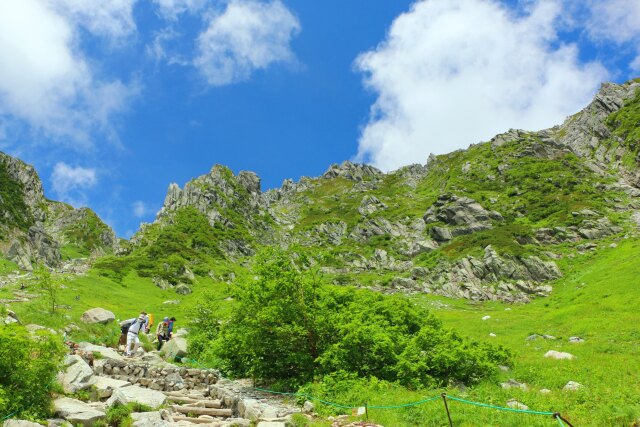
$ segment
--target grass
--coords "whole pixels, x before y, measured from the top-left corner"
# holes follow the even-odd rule
[[[504,406],[508,400],[514,398],[537,411],[560,412],[576,426],[631,426],[640,416],[640,333],[637,327],[640,323],[640,314],[631,303],[640,297],[639,281],[640,273],[640,240],[622,240],[615,249],[609,247],[560,261],[566,275],[554,283],[554,293],[549,297],[536,300],[530,304],[513,306],[495,302],[476,303],[426,295],[414,296],[415,303],[428,305],[446,325],[474,339],[504,344],[515,353],[515,363],[510,372],[500,372],[499,382],[512,378],[528,384],[529,391],[510,389],[505,391],[494,381],[488,381],[470,389],[451,387],[446,390],[447,394],[474,401]],[[443,390],[411,391],[393,384],[370,380],[338,385],[328,391],[316,386],[312,394],[320,398],[349,405],[400,405],[439,395]],[[449,401],[453,424],[457,426],[552,426],[558,424],[550,416],[514,414]],[[369,419],[385,426],[441,426],[447,424],[442,401],[436,401],[404,409],[369,409]],[[565,351],[577,356],[576,360],[555,360],[542,357],[548,350]],[[575,381],[585,386],[583,390],[575,392],[561,391],[567,381]],[[525,340],[534,333],[554,335],[556,340]],[[342,412],[317,403],[318,410],[325,416]],[[579,336],[585,339],[584,343],[572,344],[567,341],[570,336]],[[551,394],[542,394],[538,391],[544,388],[551,390]],[[480,320],[487,315],[492,316],[487,321]],[[329,425],[318,422],[305,425]]]

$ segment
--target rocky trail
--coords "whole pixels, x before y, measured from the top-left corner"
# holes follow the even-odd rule
[[[94,425],[99,419],[105,419],[108,408],[120,403],[124,405],[135,402],[154,409],[148,412],[135,412],[131,414],[134,426],[147,427],[202,425],[211,426],[239,426],[284,427],[289,424],[292,414],[312,411],[313,407],[309,402],[302,408],[278,396],[256,391],[247,380],[234,381],[222,378],[216,370],[190,368],[167,363],[156,352],[140,353],[136,357],[125,358],[112,349],[81,342],[77,354],[66,356],[64,370],[60,372],[58,379],[69,396],[89,396],[88,401],[83,401],[69,397],[62,397],[54,400],[55,412],[59,420],[50,420],[49,425],[81,424],[87,426]]]

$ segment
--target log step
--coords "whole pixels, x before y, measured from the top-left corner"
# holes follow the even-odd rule
[[[210,408],[222,408],[222,403],[218,400],[202,400],[194,399],[186,397],[171,396],[167,396],[167,399],[172,402],[175,402],[185,404],[190,404],[196,406],[200,404],[205,407]]]
[[[174,416],[173,419],[175,422],[182,421],[187,421],[196,424],[208,424],[212,426],[219,427],[223,425],[223,423],[217,422],[214,420],[207,419],[203,418],[195,418],[183,416]]]
[[[171,405],[171,408],[176,412],[184,414],[208,415],[212,416],[225,417],[232,417],[233,413],[231,409],[206,408],[191,406],[187,406]]]

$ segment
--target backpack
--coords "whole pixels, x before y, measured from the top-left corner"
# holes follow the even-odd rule
[[[122,335],[123,334],[127,334],[129,329],[131,326],[135,321],[135,320],[133,321],[124,321],[120,323],[120,327]]]

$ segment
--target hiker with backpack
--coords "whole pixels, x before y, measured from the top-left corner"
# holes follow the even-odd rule
[[[163,342],[170,340],[170,335],[169,328],[170,322],[168,317],[165,317],[162,322],[159,323],[157,329],[156,333],[158,341],[157,348],[158,352],[162,348]]]
[[[146,313],[141,312],[138,318],[134,318],[126,320],[121,323],[121,331],[124,335],[126,329],[126,347],[125,356],[131,356],[138,348],[140,343],[138,335],[139,335],[140,331],[146,331],[147,324],[147,320]],[[132,346],[133,348],[133,353],[132,352]]]

